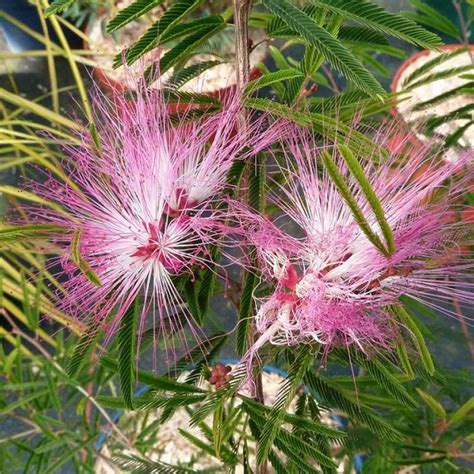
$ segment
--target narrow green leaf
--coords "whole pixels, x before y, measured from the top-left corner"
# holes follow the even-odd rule
[[[393,375],[384,364],[375,359],[367,359],[365,355],[358,355],[357,359],[359,362],[367,371],[388,394],[400,402],[405,406],[417,407],[417,403],[411,396],[408,391],[396,376]]]
[[[425,392],[419,388],[416,388],[416,390],[420,396],[431,409],[440,417],[444,419],[445,419],[447,415],[445,410],[441,404],[441,403],[436,400],[429,394]]]
[[[354,177],[359,184],[362,191],[370,205],[371,206],[387,244],[387,252],[390,256],[395,250],[395,245],[392,231],[387,221],[381,204],[367,177],[366,177],[363,169],[357,159],[348,147],[343,144],[339,144],[337,147],[346,164]]]
[[[429,99],[421,102],[417,102],[413,107],[412,110],[417,111],[425,110],[448,100],[450,100],[460,95],[467,94],[474,95],[474,80],[448,90]]]
[[[414,458],[394,459],[390,459],[390,462],[394,464],[399,465],[415,466],[419,465],[435,463],[446,460],[447,455],[442,455],[438,456],[426,457],[418,458]],[[437,471],[440,472],[442,471]]]
[[[67,368],[67,375],[74,378],[80,373],[93,349],[99,333],[99,325],[93,325],[85,332],[75,347]]]
[[[413,370],[406,347],[403,341],[401,341],[397,344],[396,348],[399,360],[402,368],[404,372],[409,378],[411,380],[415,379],[416,376]]]
[[[452,133],[448,135],[447,136],[445,140],[445,144],[444,144],[446,148],[458,145],[458,141],[462,138],[466,131],[472,126],[474,126],[474,120],[470,121],[469,121],[462,126],[457,129]]]
[[[173,27],[168,29],[160,34],[160,44],[170,43],[174,42],[178,39],[188,35],[196,33],[204,28],[202,27],[207,27],[223,21],[222,16],[218,15],[209,15],[184,23],[180,22],[176,23]]]
[[[363,134],[354,130],[354,129],[343,122],[326,114],[320,113],[312,113],[300,111],[286,105],[262,98],[250,98],[245,100],[245,106],[255,109],[260,110],[285,119],[290,120],[302,126],[310,129],[333,143],[341,140],[358,153],[363,148],[366,156],[373,161],[377,161],[380,155],[385,156],[387,151],[375,144]]]
[[[468,120],[472,120],[472,112],[470,112],[474,110],[474,103],[468,103],[461,107],[451,111],[444,115],[438,115],[430,117],[426,122],[426,130],[432,131],[439,126],[449,121],[454,120],[458,120],[463,119]]]
[[[217,280],[217,267],[220,255],[220,249],[216,246],[211,250],[212,260],[212,264],[210,268],[206,268],[201,275],[199,289],[197,296],[197,302],[201,313],[204,319],[209,309],[211,297],[213,296]]]
[[[402,305],[396,305],[394,309],[399,318],[401,322],[405,324],[411,335],[418,349],[421,359],[426,370],[430,375],[434,375],[435,369],[430,353],[427,347],[422,334],[416,323],[414,322],[413,318]]]
[[[52,15],[61,13],[68,8],[74,4],[74,3],[79,0],[54,0],[51,4],[45,11],[45,17],[47,18]]]
[[[292,68],[288,68],[281,70],[265,74],[262,76],[249,82],[244,90],[244,94],[249,94],[264,87],[266,87],[285,81],[298,77],[303,77],[302,72],[296,69]]]
[[[182,429],[178,429],[179,433],[189,441],[197,448],[210,455],[216,458],[216,454],[213,446],[208,444],[204,441],[195,436],[189,432]],[[230,463],[234,464],[236,460],[233,453],[231,459],[227,459]]]
[[[202,28],[198,31],[188,36],[170,50],[166,52],[160,61],[160,73],[164,73],[179,62],[188,56],[195,49],[206,41],[212,36],[225,28],[226,24],[221,17],[218,17],[216,21]],[[152,76],[153,68],[146,72],[148,77]]]
[[[358,43],[359,42],[372,43],[372,44],[389,46],[389,42],[385,36],[385,35],[368,27],[351,25],[342,25],[339,30],[338,34],[338,38],[342,41],[346,41]]]
[[[294,426],[294,427],[311,433],[312,434],[318,434],[331,439],[340,440],[346,436],[345,432],[336,430],[323,423],[314,420],[308,417],[289,413],[282,410],[283,414],[283,421]],[[251,405],[254,410],[256,410],[266,417],[271,413],[272,407],[263,405],[247,397],[240,396],[244,404]]]
[[[133,409],[133,397],[135,382],[136,331],[136,324],[139,317],[138,308],[138,300],[135,301],[122,317],[117,337],[119,354],[118,359],[118,371],[121,390],[127,409]]]
[[[288,0],[262,0],[262,3],[271,11],[280,18],[292,29],[296,31],[309,43],[315,46],[317,50],[324,56],[326,60],[346,77],[350,81],[369,94],[375,96],[383,96],[386,92],[371,73],[365,68],[360,63],[348,49],[338,40],[327,31],[321,27],[309,16],[303,11],[294,6]]]
[[[132,21],[137,19],[142,16],[155,7],[163,3],[165,0],[137,0],[132,3],[126,7],[120,10],[115,17],[108,22],[106,29],[107,33],[112,33],[121,28]]]
[[[404,12],[404,15],[420,24],[426,25],[450,36],[457,39],[461,39],[461,35],[457,26],[445,15],[420,0],[410,0],[410,2],[416,9],[421,14],[411,15],[411,12]]]
[[[343,177],[340,173],[332,157],[326,150],[321,153],[321,158],[328,174],[353,214],[354,218],[362,231],[370,242],[383,254],[387,256],[387,251],[384,246],[379,237],[373,232],[364,216],[362,211],[356,200],[352,194]]]
[[[414,22],[399,14],[389,12],[380,6],[368,0],[312,0],[313,3],[322,7],[332,12],[352,20],[367,27],[382,33],[386,33],[398,38],[427,49],[435,48],[442,45],[441,39],[436,35],[421,27]]]
[[[394,441],[400,441],[404,438],[399,432],[382,418],[372,413],[369,408],[347,397],[336,387],[332,385],[324,378],[315,374],[311,371],[308,371],[305,376],[305,382],[307,387],[311,389],[316,397],[326,403],[330,406],[338,408],[356,421],[365,425],[375,434]]]
[[[241,356],[244,354],[249,346],[249,331],[250,331],[254,308],[254,304],[253,293],[258,282],[258,280],[255,274],[251,272],[247,272],[244,281],[243,290],[241,295],[239,313],[239,321],[237,331],[237,343],[236,347],[237,353]]]
[[[197,299],[196,290],[196,286],[195,281],[187,280],[184,286],[186,301],[191,314],[198,325],[201,326],[203,322],[203,315],[200,309]]]
[[[270,412],[262,429],[261,437],[258,441],[257,450],[257,463],[260,465],[267,459],[287,410],[289,405],[294,397],[299,386],[303,378],[309,367],[314,360],[313,354],[305,348],[304,348],[298,355],[289,370],[287,378],[281,382],[281,387]]]
[[[5,406],[0,409],[0,416],[4,416],[23,406],[49,393],[49,390],[42,390],[40,391],[36,391],[27,395],[22,395],[22,397],[9,404]]]
[[[191,80],[199,76],[204,72],[210,69],[223,63],[222,61],[216,60],[210,60],[208,61],[204,61],[188,66],[188,67],[179,69],[173,73],[172,77],[167,81],[167,86],[178,89]]]
[[[270,44],[269,49],[270,54],[276,65],[280,70],[288,68],[290,68],[290,66],[285,58],[279,49],[272,45],[271,46]]]
[[[450,423],[453,424],[465,421],[469,421],[465,419],[467,418],[474,409],[474,397],[471,397],[468,401],[451,414],[449,420]]]
[[[409,86],[405,87],[404,91],[407,92],[424,85],[438,81],[444,79],[459,75],[468,71],[474,70],[474,65],[471,64],[464,65],[440,70],[431,74],[425,75],[415,82],[411,82]]]
[[[89,125],[89,132],[94,144],[93,146],[94,150],[93,151],[97,154],[99,155],[102,148],[100,137],[97,128],[96,124],[92,121]]]
[[[452,50],[448,51],[437,54],[434,58],[424,63],[419,67],[417,68],[404,79],[402,83],[402,87],[409,85],[409,84],[437,66],[466,52],[466,48],[459,48]]]
[[[206,391],[188,383],[177,382],[169,377],[154,375],[146,371],[138,370],[136,377],[142,383],[151,386],[153,389],[161,391],[168,391],[174,393],[194,393],[198,392],[201,393]],[[118,362],[107,356],[103,356],[100,360],[101,364],[115,371],[120,371]]]
[[[132,65],[141,57],[159,44],[164,36],[184,17],[196,8],[203,0],[179,0],[172,3],[160,19],[151,26],[144,34],[126,53],[126,61],[128,65]]]
[[[63,227],[53,225],[31,224],[19,226],[8,226],[0,228],[0,241],[17,241],[20,239],[35,237],[40,237],[45,236],[52,232],[56,233],[65,231]]]
[[[276,436],[274,440],[274,446],[284,454],[305,473],[320,473],[313,464],[316,462],[323,466],[331,469],[335,469],[336,465],[334,461],[315,446],[313,442],[298,436],[281,427],[278,427]],[[265,425],[266,421],[260,412],[256,409],[254,405],[246,404],[244,408],[250,416],[250,420],[254,422],[255,426],[251,430],[257,434],[257,439],[261,439],[263,435],[260,427]],[[268,458],[271,463],[275,455],[273,450],[269,450]]]
[[[81,230],[75,231],[71,241],[71,245],[72,257],[74,262],[81,271],[89,280],[93,284],[98,287],[102,286],[101,282],[99,278],[89,265],[82,257],[80,253],[80,242]]]
[[[113,458],[113,462],[126,471],[130,472],[141,473],[179,474],[197,474],[198,472],[194,470],[178,466],[174,466],[160,461],[153,461],[142,456],[134,454],[115,454]]]
[[[221,449],[223,438],[223,421],[224,413],[223,398],[218,403],[213,413],[213,420],[212,433],[214,440],[214,448],[216,456],[220,458]]]

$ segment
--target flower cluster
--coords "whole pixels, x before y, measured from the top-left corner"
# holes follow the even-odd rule
[[[375,150],[388,150],[393,130],[382,129],[373,135],[375,146],[356,149],[355,157],[382,207],[386,225],[391,229],[391,249],[384,253],[363,227],[353,208],[359,209],[372,234],[380,242],[387,240],[387,232],[380,223],[380,214],[341,154],[341,146],[356,143],[349,137],[321,145],[314,136],[291,125],[264,128],[265,116],[252,121],[247,127],[239,128],[241,107],[237,93],[226,100],[221,112],[193,121],[184,112],[175,124],[160,92],[151,92],[142,87],[133,101],[117,96],[111,103],[102,96],[95,100],[99,141],[84,133],[81,146],[66,148],[71,162],[65,180],[50,176],[45,182],[33,185],[40,196],[55,205],[31,209],[28,218],[42,224],[54,224],[64,229],[53,240],[62,250],[61,265],[68,278],[63,307],[80,318],[89,315],[105,326],[109,337],[114,334],[125,312],[139,296],[143,301],[139,329],[141,334],[149,320],[160,331],[182,325],[182,313],[190,323],[189,313],[174,281],[182,274],[192,278],[196,266],[211,266],[209,246],[233,239],[232,245],[245,248],[241,263],[261,275],[267,296],[256,299],[256,326],[259,337],[247,355],[250,360],[265,343],[290,345],[315,342],[327,349],[336,344],[355,345],[365,352],[371,347],[389,347],[396,334],[389,307],[397,304],[403,294],[449,314],[449,299],[472,303],[474,299],[468,276],[473,261],[464,257],[461,242],[468,240],[468,229],[458,217],[456,206],[469,178],[468,157],[453,163],[432,158],[429,146],[379,153]],[[273,219],[256,212],[241,201],[223,197],[227,173],[236,159],[244,161],[275,142],[278,150],[271,161],[276,167],[270,200],[279,210]],[[322,159],[330,159],[350,194],[344,195]],[[94,285],[87,273],[95,274],[101,285]],[[78,268],[77,253],[89,271]]]

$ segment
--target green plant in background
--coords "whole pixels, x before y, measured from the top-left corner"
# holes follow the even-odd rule
[[[245,373],[234,370],[228,386],[218,388],[206,383],[229,338],[218,332],[157,375],[136,367],[137,356],[146,357],[154,338],[145,332],[138,348],[135,340],[135,313],[131,310],[123,321],[116,341],[106,348],[100,347],[100,328],[84,325],[55,308],[55,302],[64,290],[47,268],[48,257],[37,250],[48,238],[50,227],[1,225],[0,286],[2,290],[1,318],[9,328],[0,328],[0,335],[8,343],[0,354],[2,385],[0,389],[0,418],[21,428],[0,438],[0,467],[6,472],[94,472],[98,457],[131,472],[196,472],[195,462],[175,467],[156,459],[156,440],[163,425],[175,416],[187,415],[203,436],[182,429],[180,433],[195,449],[198,457],[210,457],[217,467],[214,472],[232,471],[241,465],[246,472],[334,472],[340,462],[348,473],[364,454],[367,458],[361,472],[468,472],[472,456],[472,383],[464,372],[444,372],[433,361],[424,339],[431,335],[414,311],[398,311],[397,316],[409,330],[414,341],[400,344],[395,352],[369,358],[357,351],[332,350],[326,375],[315,369],[315,356],[309,349],[275,348],[263,358],[288,369],[274,404],[267,406],[237,390]],[[250,13],[250,26],[264,29],[276,70],[260,65],[261,75],[246,86],[246,106],[289,119],[333,143],[349,132],[355,112],[367,125],[381,119],[397,98],[386,93],[372,72],[387,73],[374,52],[400,57],[404,54],[388,42],[391,37],[428,49],[442,45],[440,39],[411,20],[432,26],[436,15],[417,1],[418,16],[392,15],[370,1],[316,0],[304,4],[282,0],[262,0]],[[69,179],[64,170],[64,156],[56,143],[78,144],[74,130],[88,128],[91,112],[78,63],[88,63],[87,56],[70,50],[66,43],[52,46],[46,33],[37,35],[45,45],[51,89],[47,96],[32,100],[0,88],[1,109],[0,134],[2,170],[38,165],[64,181]],[[179,0],[170,2],[163,16],[124,55],[129,66],[156,47],[168,47],[159,64],[161,72],[174,68],[168,91],[170,101],[186,99],[219,105],[215,100],[200,94],[182,94],[180,87],[213,64],[186,62],[225,31],[234,29],[232,11],[224,1],[207,15],[193,16],[201,1]],[[216,317],[208,300],[225,290],[211,272],[203,270],[185,293],[194,316],[200,321],[213,321]],[[243,273],[236,351],[242,353],[252,336],[252,324],[244,324],[255,310],[251,297],[259,291],[254,273]],[[243,193],[248,189],[252,207],[272,212],[271,203],[264,207],[262,174],[242,165],[234,167],[228,179]],[[77,15],[82,5],[74,0],[55,0],[50,6],[37,0],[38,9],[58,32],[66,23],[58,13]],[[116,15],[107,28],[110,34],[165,2],[157,0],[137,0]],[[75,88],[86,119],[82,125],[63,115],[59,106],[59,96]],[[71,88],[58,88],[56,57],[66,58],[75,82]],[[39,203],[40,197],[13,186],[2,185],[0,191],[15,205],[19,200]],[[354,151],[376,147],[365,133],[353,131],[347,146]],[[42,321],[45,316],[68,329],[51,334]],[[329,427],[322,412],[337,414],[344,422]],[[274,100],[251,95],[266,88],[272,88]],[[301,61],[292,57],[293,46],[302,48]],[[317,92],[323,86],[334,94],[324,99]],[[118,409],[125,413],[119,422],[110,411]],[[108,452],[98,450],[106,433]],[[351,375],[332,375],[350,367]],[[338,74],[348,83],[340,90]],[[147,386],[146,393],[137,393],[137,388]],[[410,302],[424,313],[429,309]],[[47,131],[54,139],[37,133]],[[447,22],[440,31],[447,34]]]
[[[12,75],[13,92],[0,87],[0,139],[1,169],[4,174],[17,169],[24,175],[31,170],[30,165],[39,166],[53,175],[68,181],[64,168],[63,154],[58,148],[58,143],[78,143],[74,133],[81,126],[70,118],[63,115],[60,110],[60,96],[69,94],[74,90],[78,90],[78,98],[85,113],[89,113],[89,107],[83,79],[77,62],[82,60],[69,47],[62,33],[63,23],[55,19],[51,26],[63,40],[61,46],[50,42],[45,20],[42,16],[43,34],[37,33],[27,26],[4,13],[0,12],[3,17],[45,45],[45,50],[40,52],[47,60],[50,90],[34,99],[28,99],[19,94],[15,79]],[[55,308],[54,303],[63,289],[46,266],[46,257],[31,240],[32,233],[47,231],[34,225],[20,229],[3,223],[0,230],[1,258],[0,256],[2,309],[21,324],[26,326],[36,333],[37,337],[49,341],[53,339],[40,326],[40,320],[46,317],[62,325],[67,326],[76,334],[81,333],[81,324]],[[0,190],[4,198],[14,205],[19,202],[39,202],[39,197],[16,186],[2,183]],[[64,87],[58,87],[56,57],[62,57],[69,63],[75,85]],[[4,326],[0,331],[5,340],[15,344],[15,339]],[[15,55],[2,52],[5,66],[8,71],[8,63]],[[42,14],[44,5],[37,0],[38,11]],[[36,52],[27,52],[15,54],[21,58]],[[39,132],[47,132],[47,137]]]
[[[470,142],[471,130],[474,124],[474,107],[473,103],[474,83],[474,54],[470,46],[470,39],[474,22],[474,8],[467,2],[457,0],[452,2],[458,16],[458,25],[447,18],[427,4],[419,0],[411,0],[411,4],[415,7],[415,12],[405,12],[406,16],[459,43],[457,49],[449,49],[439,53],[412,70],[403,79],[400,90],[405,92],[408,96],[419,88],[435,83],[433,92],[428,90],[429,96],[424,100],[420,99],[410,107],[411,114],[406,113],[408,120],[415,125],[417,120],[424,124],[424,132],[427,136],[443,142],[444,146],[448,148],[469,148]],[[437,108],[441,112],[433,113],[433,108]]]

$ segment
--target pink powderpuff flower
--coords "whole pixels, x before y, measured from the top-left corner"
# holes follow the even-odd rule
[[[357,158],[381,203],[387,221],[393,232],[395,250],[386,256],[369,241],[322,163],[321,152],[327,152],[343,176],[372,230],[385,241],[375,215],[358,182],[350,173],[336,146],[317,146],[315,139],[296,129],[291,138],[283,141],[284,165],[278,165],[278,169],[286,179],[284,184],[274,183],[276,189],[269,198],[281,211],[272,222],[240,203],[230,201],[231,212],[238,221],[236,232],[242,245],[254,248],[262,277],[272,288],[271,295],[257,299],[256,327],[261,336],[243,359],[249,362],[264,344],[287,345],[316,342],[322,345],[326,354],[332,345],[356,345],[363,351],[377,347],[389,348],[396,333],[388,306],[398,304],[401,295],[406,295],[444,313],[455,315],[448,307],[453,297],[462,303],[474,304],[473,284],[470,272],[474,266],[472,258],[463,256],[460,250],[463,244],[469,244],[469,228],[458,216],[460,198],[472,180],[471,151],[456,163],[436,159],[428,146],[411,148],[408,159],[393,151],[386,159],[360,148]],[[375,133],[377,144],[384,148],[393,130]]]
[[[248,158],[274,139],[273,129],[263,135],[259,132],[266,117],[257,118],[243,133],[237,134],[235,129],[241,108],[237,94],[227,99],[222,111],[196,121],[188,121],[190,110],[181,113],[178,124],[174,124],[162,94],[140,84],[136,98],[131,101],[121,94],[110,100],[97,91],[94,101],[99,144],[93,134],[83,133],[81,145],[65,147],[70,163],[66,168],[67,182],[50,175],[43,183],[31,182],[30,187],[44,199],[54,203],[54,207],[42,206],[25,208],[28,222],[58,225],[64,230],[53,237],[54,246],[60,249],[62,271],[68,278],[65,284],[67,295],[61,302],[62,308],[81,319],[92,319],[106,328],[107,340],[115,333],[124,314],[137,297],[143,299],[140,321],[139,335],[148,321],[161,333],[171,326],[172,334],[182,326],[182,314],[195,332],[186,307],[175,284],[175,278],[181,276],[192,278],[195,266],[203,267],[210,266],[211,258],[207,248],[221,240],[223,212],[214,205],[226,184],[226,175],[235,160]],[[96,275],[101,284],[98,288],[78,267],[73,246],[77,248],[86,269]]]

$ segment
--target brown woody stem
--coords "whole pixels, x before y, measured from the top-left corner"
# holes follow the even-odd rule
[[[252,0],[234,0],[235,47],[237,74],[237,84],[238,90],[242,91],[249,80],[250,74],[249,46],[248,23]],[[253,398],[260,403],[264,403],[263,388],[261,370],[255,367],[254,390]],[[244,112],[242,112],[240,123],[238,128],[242,131],[248,126],[248,115]],[[256,466],[255,474],[266,474],[268,471],[266,460],[261,466]],[[255,342],[254,338],[257,336],[255,326],[255,322],[252,321],[249,344],[253,345]]]

